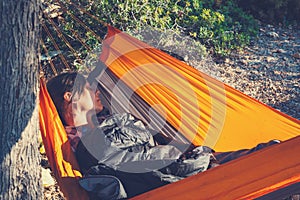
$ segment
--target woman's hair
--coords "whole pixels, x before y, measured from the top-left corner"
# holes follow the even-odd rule
[[[79,74],[76,72],[66,72],[68,73],[63,73],[54,77],[47,82],[47,89],[58,112],[63,124],[66,125],[66,123],[64,119],[63,114],[65,112],[66,104],[64,100],[64,95],[67,91],[72,93],[72,97],[77,94],[80,96],[84,89],[86,82],[86,80],[83,75]]]

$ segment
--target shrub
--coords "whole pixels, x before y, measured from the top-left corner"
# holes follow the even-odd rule
[[[62,4],[58,3],[54,0],[49,0],[44,2],[45,9],[56,8],[52,11],[56,14],[51,17],[63,33],[61,34],[57,32],[52,24],[47,20],[43,20],[53,34],[53,36],[59,45],[60,53],[55,49],[51,40],[44,31],[42,36],[48,49],[52,61],[59,63],[58,53],[64,54],[72,68],[81,69],[83,58],[87,55],[89,50],[81,43],[83,42],[93,49],[99,47],[100,43],[97,37],[103,38],[107,29],[94,19],[84,14],[79,10],[77,4],[87,10],[98,18],[140,39],[146,39],[145,34],[150,27],[159,33],[154,42],[146,42],[170,53],[176,54],[184,58],[195,59],[200,59],[209,52],[221,56],[227,55],[231,50],[236,49],[248,44],[251,36],[256,34],[257,26],[253,17],[241,10],[233,0],[228,0],[224,1],[220,0],[167,0],[163,1],[159,0],[61,0]],[[63,34],[76,50],[76,55],[61,38]],[[82,21],[90,30],[83,28],[81,24],[74,20],[74,16]],[[43,62],[48,63],[49,58],[45,56]],[[42,51],[43,55],[48,53]],[[76,39],[80,37],[82,41]]]
[[[170,30],[187,35],[199,41],[214,53],[221,55],[225,55],[232,50],[248,44],[251,36],[256,34],[257,26],[253,17],[247,14],[236,5],[232,0],[228,0],[224,2],[215,0],[195,0],[189,1],[167,0],[163,1],[157,0],[129,0],[125,1],[121,0],[95,0],[86,7],[100,18],[118,28],[132,33],[139,32],[149,26],[163,31]]]
[[[298,0],[263,0],[265,1],[257,0],[250,0],[246,1],[242,0],[236,0],[237,4],[245,10],[250,12],[251,13],[256,17],[261,20],[265,22],[278,24],[279,23],[291,24],[292,23],[299,23],[300,19],[300,1]]]
[[[186,24],[186,28],[198,39],[204,44],[208,46],[213,48],[214,53],[220,55],[224,55],[228,54],[231,50],[236,49],[248,44],[251,36],[257,35],[257,26],[256,22],[252,16],[247,14],[237,6],[234,2],[229,0],[224,2],[220,1],[204,0],[205,1],[198,0],[194,0],[190,7],[191,11],[187,13],[186,18],[183,22],[183,24]]]

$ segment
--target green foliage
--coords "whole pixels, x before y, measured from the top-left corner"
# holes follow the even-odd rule
[[[270,23],[286,23],[284,24],[298,23],[299,25],[300,19],[300,1],[298,0],[250,0],[246,1],[242,0],[236,0],[239,6],[240,6],[245,10],[250,12],[256,17],[263,21]]]
[[[199,41],[213,52],[219,55],[225,55],[233,49],[239,48],[249,43],[250,36],[255,35],[257,30],[257,26],[253,17],[247,14],[236,5],[232,0],[228,0],[224,2],[212,0],[195,0],[189,1],[179,0],[167,0],[163,1],[159,0],[95,0],[85,6],[101,19],[124,31],[133,33],[142,31],[145,27],[150,26],[163,31],[167,30],[171,30],[178,33],[182,32]]]
[[[78,9],[80,6],[101,20],[131,34],[148,43],[184,60],[199,59],[205,56],[207,52],[222,56],[226,55],[234,49],[240,48],[249,43],[250,37],[256,34],[257,30],[257,26],[253,17],[247,14],[236,5],[235,0],[228,0],[224,1],[220,0],[142,0],[60,0],[61,4],[54,0],[49,0],[44,2],[44,16],[42,20],[51,32],[52,38],[43,30],[42,35],[47,51],[42,48],[43,64],[50,66],[50,59],[59,71],[64,70],[65,61],[60,58],[61,53],[66,59],[66,61],[72,70],[85,70],[86,66],[94,63],[97,58],[90,57],[85,59],[86,55],[94,55],[90,53],[91,49],[96,49],[100,52],[101,39],[106,35],[106,27],[102,25],[95,19],[87,15]],[[150,26],[157,33],[150,38],[152,33],[148,32]],[[59,30],[63,33],[59,33],[53,25],[53,23],[57,25]],[[58,48],[53,44],[56,41]],[[50,21],[46,15],[50,15]],[[65,40],[66,40],[71,44],[69,46]]]
[[[252,16],[248,15],[244,12],[235,4],[230,0],[217,6],[214,1],[210,1],[208,0],[204,1],[194,0],[191,6],[191,12],[186,17],[184,23],[188,24],[188,28],[190,32],[193,32],[194,37],[197,33],[197,38],[204,44],[209,47],[213,47],[214,52],[219,55],[225,55],[234,49],[240,48],[249,43],[250,39],[250,36],[257,34],[257,24]]]

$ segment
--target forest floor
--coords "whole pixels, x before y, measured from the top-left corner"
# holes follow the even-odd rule
[[[200,61],[191,61],[189,64],[219,80],[244,93],[268,105],[297,119],[300,119],[300,27],[292,27],[282,28],[284,27],[261,24],[258,37],[252,40],[250,45],[241,50],[233,52],[226,58],[221,60],[210,56]],[[44,200],[64,199],[63,196],[55,182],[50,181],[49,185],[44,187]],[[45,156],[43,155],[42,164],[44,168],[48,168]],[[286,198],[291,200],[300,199],[300,194],[293,197]]]
[[[200,63],[190,63],[200,70],[216,78],[226,84],[270,106],[295,118],[300,119],[300,27],[289,28],[275,27],[271,25],[260,25],[259,36],[252,40],[250,45],[241,50],[233,52],[226,58],[220,61],[210,57],[201,61]]]

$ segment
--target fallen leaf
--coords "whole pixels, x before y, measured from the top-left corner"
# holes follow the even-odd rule
[[[50,173],[50,171],[51,170],[42,168],[42,181],[44,186],[56,185],[55,184],[55,182]]]
[[[292,55],[294,58],[300,59],[300,53],[296,53]]]

